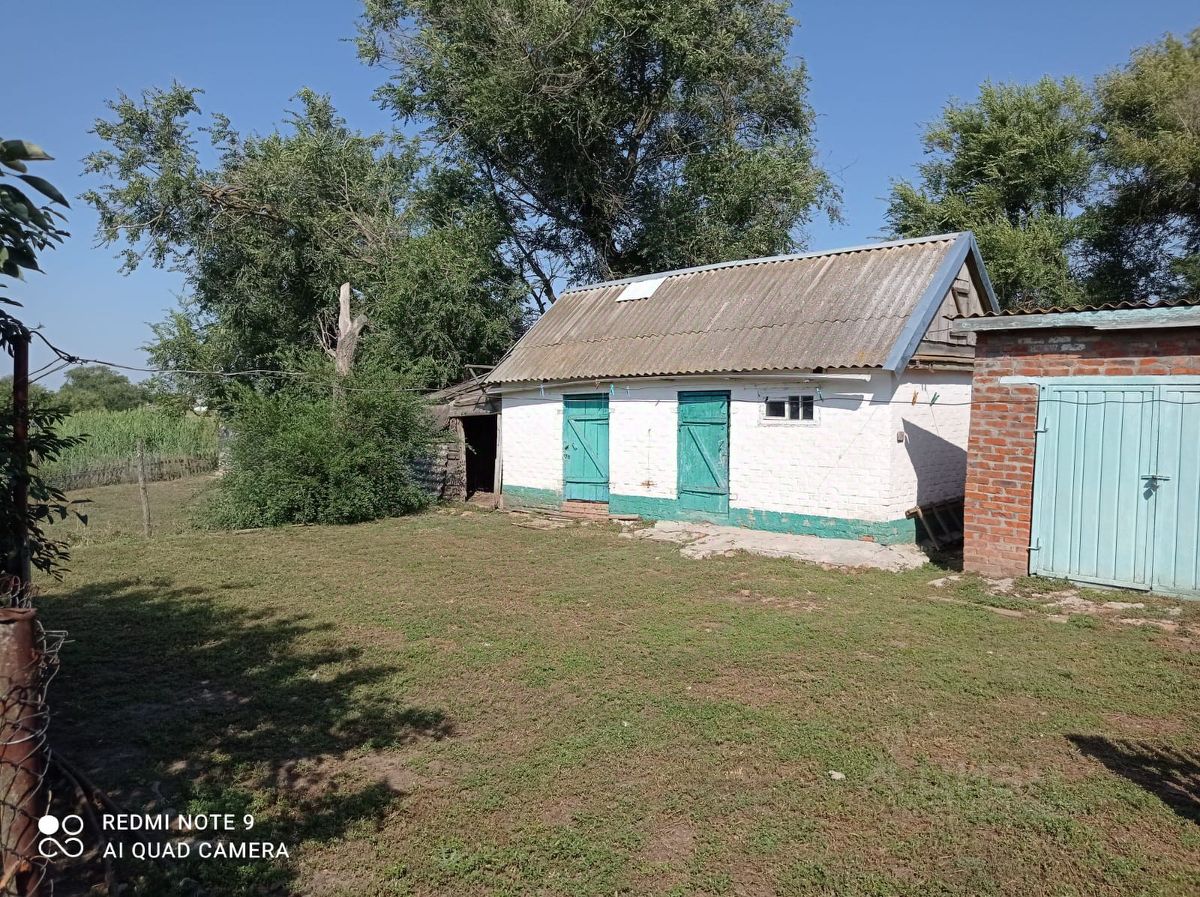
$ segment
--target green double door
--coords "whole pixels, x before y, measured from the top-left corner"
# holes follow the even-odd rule
[[[727,516],[729,511],[729,392],[679,392],[678,397],[678,441],[677,456],[678,478],[678,505],[682,515],[700,517]]]
[[[609,413],[608,396],[602,394],[564,395],[563,435],[564,495],[565,500],[604,502],[609,501]]]

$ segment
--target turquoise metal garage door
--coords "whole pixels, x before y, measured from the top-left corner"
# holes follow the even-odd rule
[[[1200,386],[1110,380],[1086,383],[1065,381],[1041,386],[1040,395],[1030,569],[1032,573],[1101,584],[1184,593],[1200,591]]]

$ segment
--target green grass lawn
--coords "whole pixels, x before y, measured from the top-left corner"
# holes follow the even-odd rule
[[[132,484],[86,488],[70,493],[69,498],[79,503],[72,507],[87,518],[86,525],[73,517],[47,527],[48,536],[58,539],[64,539],[74,547],[95,543],[107,543],[115,539],[136,538],[144,541],[143,518],[138,486]],[[214,477],[197,477],[147,483],[147,502],[150,509],[152,535],[177,535],[191,531],[190,517],[193,510],[202,499],[204,489],[214,481]]]
[[[54,744],[131,809],[254,812],[259,830],[290,844],[292,863],[123,864],[145,894],[468,895],[1179,895],[1200,893],[1200,607],[1184,605],[1175,633],[1085,616],[1053,623],[1028,582],[999,598],[972,576],[934,587],[946,571],[930,567],[904,574],[835,572],[779,560],[745,557],[687,560],[673,546],[623,539],[608,525],[540,531],[513,526],[509,515],[436,513],[360,526],[214,534],[181,531],[194,482],[176,483],[160,537],[141,539],[135,494],[122,487],[92,491],[95,534],[78,542],[66,581],[45,586],[44,620],[71,633],[52,692]],[[1165,616],[1176,603],[1152,600],[1141,616]]]

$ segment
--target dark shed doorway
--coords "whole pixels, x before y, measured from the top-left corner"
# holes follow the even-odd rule
[[[426,397],[434,421],[442,430],[430,473],[428,491],[439,499],[450,501],[467,501],[489,508],[498,507],[503,475],[500,469],[499,444],[503,437],[499,397],[486,393],[482,378],[490,368],[467,366],[473,370],[471,379],[430,394]]]
[[[495,489],[495,473],[497,449],[497,414],[465,416],[460,418],[463,430],[466,453],[465,461],[466,483],[466,491],[468,499],[477,493],[493,493]]]

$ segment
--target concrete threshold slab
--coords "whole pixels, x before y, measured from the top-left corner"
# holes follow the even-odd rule
[[[676,543],[685,557],[700,558],[732,554],[741,551],[763,556],[787,558],[833,567],[854,568],[870,568],[893,571],[918,568],[929,560],[916,545],[886,545],[864,541],[836,539],[780,533],[703,523],[691,523],[675,521],[658,521],[653,526],[638,530],[630,534],[634,538]]]

